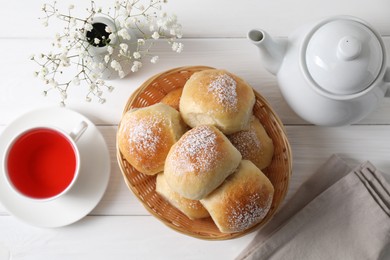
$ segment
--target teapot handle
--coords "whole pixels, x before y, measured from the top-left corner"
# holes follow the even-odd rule
[[[385,97],[390,97],[390,67],[388,67],[385,73],[384,78],[385,84],[387,84],[387,91],[385,93]]]

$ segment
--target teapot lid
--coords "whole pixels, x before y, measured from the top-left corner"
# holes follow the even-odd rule
[[[328,20],[318,26],[307,39],[306,49],[303,49],[303,62],[306,66],[309,77],[323,90],[334,95],[348,95],[358,93],[369,87],[377,78],[383,66],[383,51],[379,36],[366,25],[362,22],[356,19],[344,18],[338,19]]]

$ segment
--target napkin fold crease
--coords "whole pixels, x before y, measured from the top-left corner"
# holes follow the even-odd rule
[[[248,247],[235,259],[254,259],[258,260],[265,259],[346,259],[390,259],[390,190],[389,185],[380,172],[370,162],[366,162],[352,170],[339,156],[333,154],[327,162],[302,185],[290,200],[264,228],[260,230]]]

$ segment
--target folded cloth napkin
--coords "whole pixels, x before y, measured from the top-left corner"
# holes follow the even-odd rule
[[[265,259],[297,259],[301,260],[308,259],[341,259],[345,260],[352,259],[390,259],[390,187],[379,171],[369,162],[364,163],[352,170],[348,166],[340,157],[333,155],[319,170],[306,181],[291,199],[271,221],[257,234],[252,242],[236,259],[254,259],[258,260]]]

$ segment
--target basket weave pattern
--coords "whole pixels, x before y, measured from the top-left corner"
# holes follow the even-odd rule
[[[262,226],[271,219],[282,202],[287,192],[292,168],[292,162],[291,149],[286,136],[282,123],[265,99],[261,95],[255,91],[256,100],[253,113],[260,121],[273,141],[275,149],[273,159],[271,163],[267,168],[263,170],[274,186],[275,192],[271,208],[267,215],[259,224],[245,231],[231,234],[225,234],[220,232],[214,223],[211,218],[191,220],[182,213],[167,202],[155,192],[156,176],[151,176],[143,174],[139,172],[127,162],[117,147],[117,159],[125,181],[127,185],[139,199],[147,210],[165,224],[177,231],[190,236],[203,239],[214,240],[222,240],[236,238],[248,233]],[[149,106],[159,102],[168,93],[177,88],[183,87],[186,82],[194,72],[212,68],[203,66],[196,66],[194,67],[183,67],[170,70],[154,76],[148,80],[135,91],[128,101],[124,109],[123,114],[130,109]]]

